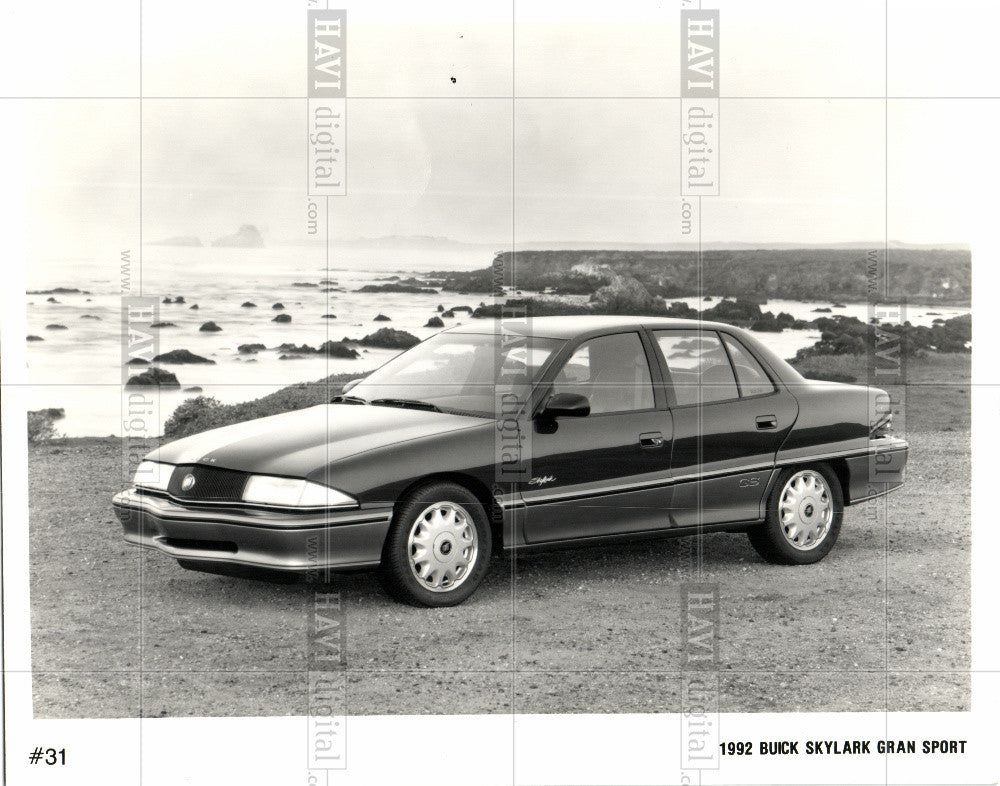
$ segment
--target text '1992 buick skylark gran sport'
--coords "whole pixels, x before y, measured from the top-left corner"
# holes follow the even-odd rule
[[[844,507],[890,492],[902,484],[908,443],[891,435],[889,396],[876,388],[807,380],[749,333],[721,323],[658,318],[582,316],[462,325],[443,331],[389,361],[324,405],[232,425],[184,438],[153,450],[138,467],[132,488],[117,495],[113,502],[127,541],[163,551],[188,568],[213,572],[282,572],[318,574],[378,568],[386,589],[398,599],[430,607],[458,604],[474,593],[499,549],[521,549],[663,535],[689,535],[718,530],[745,531],[757,552],[771,563],[812,564],[830,553],[839,534]]]

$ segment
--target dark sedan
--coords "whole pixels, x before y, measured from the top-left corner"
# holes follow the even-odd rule
[[[281,572],[319,575],[361,569],[378,569],[388,591],[401,600],[431,606],[455,605],[470,596],[484,578],[494,551],[721,530],[744,531],[763,559],[782,564],[815,563],[833,549],[845,507],[895,490],[902,484],[908,443],[891,435],[892,418],[888,395],[875,388],[807,380],[752,335],[726,324],[640,317],[548,317],[462,325],[442,332],[396,357],[321,406],[229,426],[175,441],[150,453],[137,469],[134,487],[113,498],[127,541],[161,550],[189,568],[217,572]]]

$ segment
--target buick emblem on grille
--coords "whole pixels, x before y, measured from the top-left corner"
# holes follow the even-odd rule
[[[196,479],[193,474],[188,474],[183,478],[181,485],[181,490],[186,492],[190,490],[194,487],[196,483]]]

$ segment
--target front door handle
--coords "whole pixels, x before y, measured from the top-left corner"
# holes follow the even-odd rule
[[[639,442],[642,448],[649,449],[655,449],[663,447],[665,443],[665,440],[660,432],[648,432],[640,435]]]
[[[771,414],[772,415],[761,415],[756,418],[756,428],[759,430],[768,430],[777,428],[777,419],[775,415]]]

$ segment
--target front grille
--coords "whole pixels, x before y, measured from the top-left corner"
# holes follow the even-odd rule
[[[220,501],[241,502],[243,491],[250,473],[199,465],[177,465],[174,470],[167,490],[169,494],[179,499],[197,501]],[[194,485],[186,490],[183,487],[185,480],[190,477],[194,478]]]

